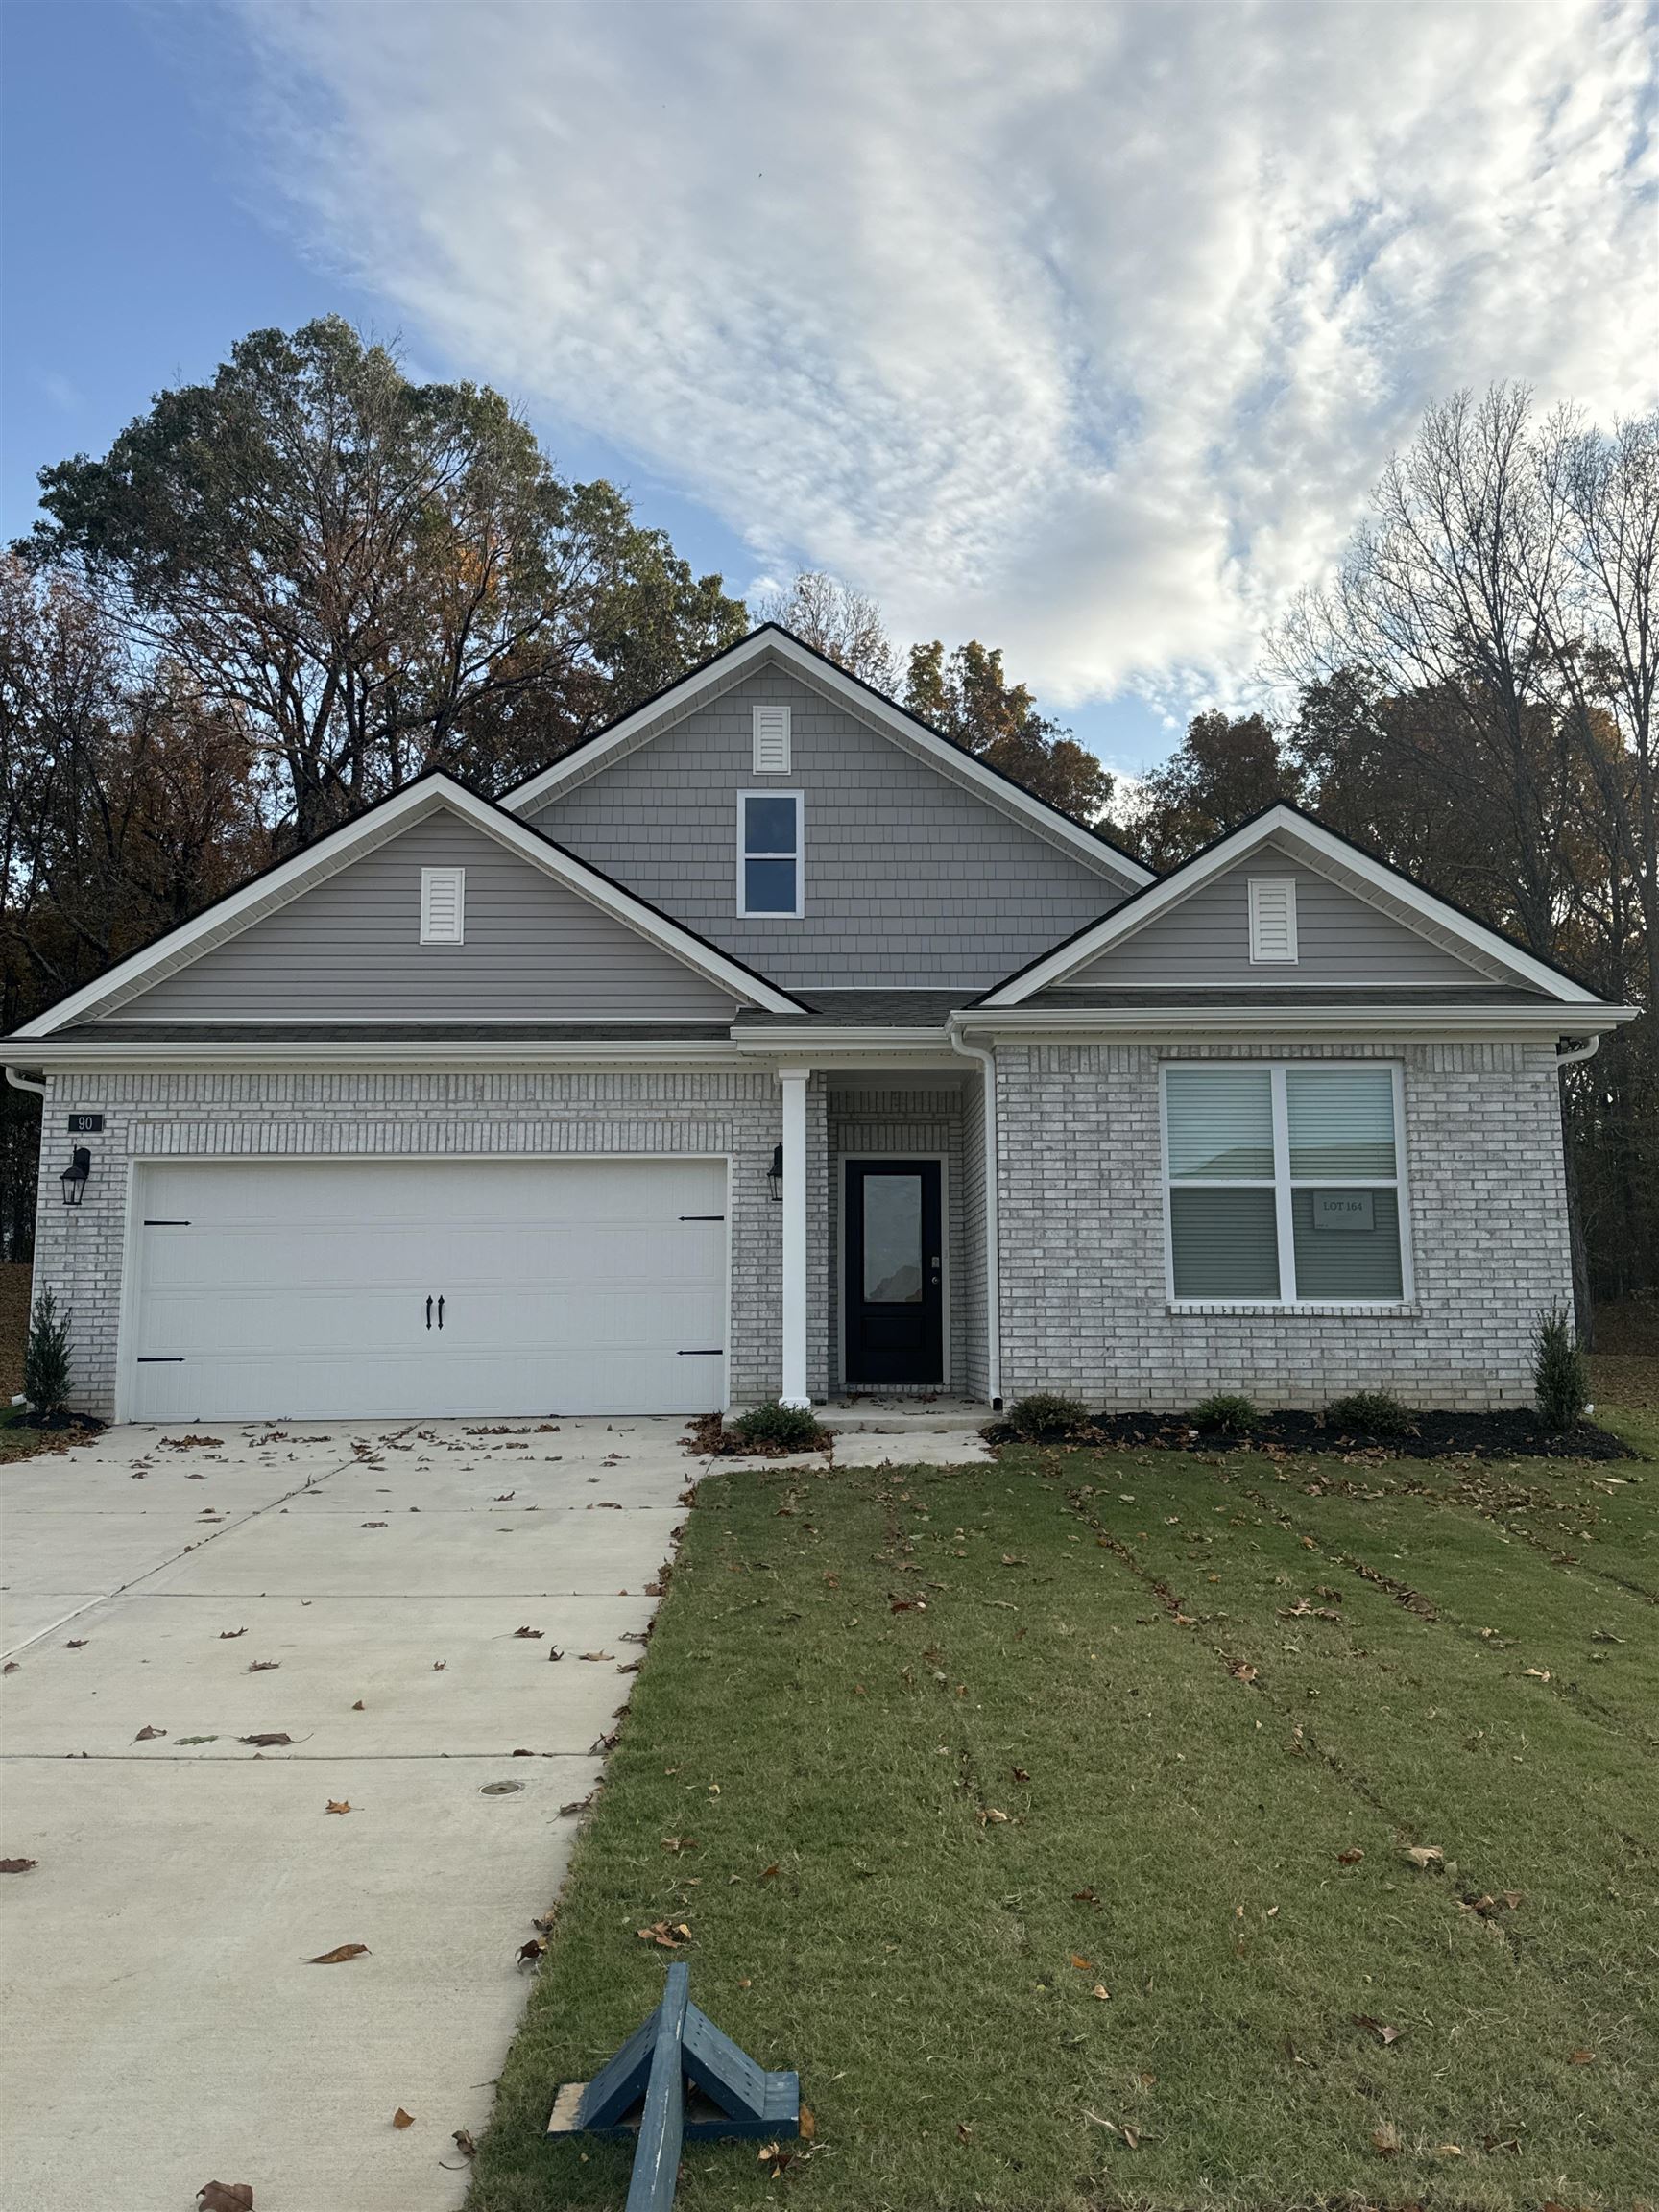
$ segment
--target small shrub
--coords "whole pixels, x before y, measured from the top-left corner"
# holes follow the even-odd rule
[[[1407,1433],[1414,1426],[1411,1411],[1396,1395],[1386,1390],[1360,1390],[1342,1396],[1326,1407],[1324,1417],[1328,1427],[1380,1436],[1392,1436]]]
[[[1091,1427],[1091,1417],[1085,1405],[1079,1400],[1059,1393],[1036,1392],[1016,1401],[1006,1413],[1007,1424],[1022,1438],[1037,1439],[1046,1436],[1073,1436]]]
[[[809,1407],[785,1407],[780,1403],[767,1403],[749,1408],[735,1417],[728,1426],[731,1431],[751,1445],[766,1445],[790,1451],[810,1451],[817,1447],[821,1431],[818,1419]]]
[[[46,1289],[39,1292],[33,1305],[25,1350],[24,1372],[24,1394],[34,1411],[43,1419],[55,1419],[66,1409],[71,1380],[68,1315],[60,1318],[53,1291]]]
[[[1533,1370],[1537,1411],[1545,1429],[1564,1431],[1576,1423],[1590,1396],[1589,1367],[1577,1341],[1573,1321],[1566,1310],[1554,1309],[1540,1314],[1533,1337]]]
[[[1194,1407],[1190,1415],[1192,1426],[1199,1430],[1243,1432],[1253,1428],[1261,1418],[1258,1409],[1252,1401],[1242,1394],[1220,1392],[1211,1395]]]

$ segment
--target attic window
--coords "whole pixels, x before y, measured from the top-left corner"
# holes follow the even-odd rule
[[[465,869],[461,867],[423,867],[421,871],[421,944],[461,944],[464,940]]]
[[[765,704],[753,707],[753,766],[756,773],[788,774],[791,764],[791,710],[788,705]]]
[[[1294,878],[1251,878],[1248,885],[1249,902],[1250,954],[1251,963],[1295,963],[1298,959],[1296,887]]]

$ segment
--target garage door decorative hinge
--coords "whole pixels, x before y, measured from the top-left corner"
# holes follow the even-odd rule
[[[682,1357],[724,1357],[724,1348],[693,1348],[680,1350],[677,1356]]]

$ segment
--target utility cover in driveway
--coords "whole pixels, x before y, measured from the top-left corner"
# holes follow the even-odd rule
[[[134,1170],[134,1280],[123,1368],[123,1412],[143,1420],[710,1411],[723,1404],[727,1245],[724,1160],[149,1162]]]

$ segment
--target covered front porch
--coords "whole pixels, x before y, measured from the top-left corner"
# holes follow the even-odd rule
[[[781,1398],[785,1404],[829,1406],[842,1425],[894,1411],[985,1405],[992,1393],[988,1356],[985,1122],[982,1071],[955,1056],[930,1065],[781,1066],[782,1135],[778,1181],[781,1212]]]

